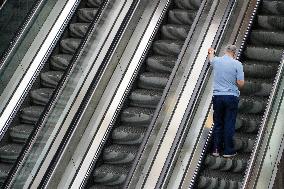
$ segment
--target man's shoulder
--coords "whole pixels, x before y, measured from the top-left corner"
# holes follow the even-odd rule
[[[242,63],[239,61],[234,59],[235,64],[239,65],[237,66],[242,66]]]
[[[216,62],[221,61],[221,59],[222,57],[215,56],[212,60],[212,62]]]

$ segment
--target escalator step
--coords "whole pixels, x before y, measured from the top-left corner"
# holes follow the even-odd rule
[[[147,68],[146,69],[151,72],[158,72],[167,73],[171,73],[176,61],[176,57],[172,56],[151,56],[147,58],[146,63]]]
[[[50,60],[50,64],[54,70],[65,71],[71,61],[72,57],[72,55],[66,54],[59,54],[51,56]]]
[[[0,183],[4,183],[4,182],[13,166],[14,165],[10,164],[4,163],[6,164],[0,163]]]
[[[283,1],[269,0],[264,0],[262,3],[261,13],[269,14],[282,15],[284,14],[284,3]]]
[[[121,114],[121,121],[127,124],[140,125],[145,125],[149,124],[152,119],[154,111],[155,110],[144,108],[134,107],[130,107],[125,109],[124,109]]]
[[[91,8],[80,8],[77,13],[79,23],[80,22],[84,22],[89,23],[94,19],[96,14],[97,14],[98,10],[99,9]]]
[[[186,38],[190,29],[190,27],[185,25],[177,25],[170,24],[162,26],[161,33],[161,37],[162,39],[171,40],[177,40],[184,41]]]
[[[38,89],[32,90],[30,94],[32,102],[36,105],[40,105],[45,106],[47,104],[53,93],[54,89],[48,88],[40,88]]]
[[[204,165],[207,169],[213,170],[228,171],[235,173],[238,173],[244,171],[246,168],[249,156],[248,156],[245,158],[239,158],[237,157],[238,155],[233,158],[225,158],[221,156],[217,157],[210,155],[208,156],[207,156],[205,160]]]
[[[237,189],[241,188],[242,177],[239,174],[228,172],[215,171],[205,170],[200,177],[198,184],[198,188],[203,189]]]
[[[183,41],[169,40],[158,40],[153,43],[153,52],[158,55],[165,56],[178,56],[179,53],[182,47],[183,43]]]
[[[284,32],[282,31],[274,31],[257,30],[253,30],[251,33],[250,40],[252,45],[261,45],[280,46],[284,46]]]
[[[103,158],[104,162],[111,164],[120,164],[129,163],[133,161],[136,155],[138,149],[137,146],[121,145],[114,144],[107,147],[103,150]]]
[[[103,0],[87,0],[87,5],[90,7],[98,7],[102,4]]]
[[[18,156],[21,151],[23,147],[23,145],[14,143],[10,143],[0,147],[0,159],[2,162],[9,163],[14,163],[18,157]]]
[[[93,174],[95,184],[96,183],[101,183],[108,186],[117,185],[118,185],[122,184],[125,180],[130,167],[131,166],[125,165],[127,166],[112,165],[108,164],[104,164],[97,168],[96,168]]]
[[[186,0],[174,0],[175,5],[179,8],[182,9],[190,9],[197,10],[199,7],[202,1],[200,0],[190,0],[192,1]]]
[[[11,139],[15,142],[21,143],[25,143],[28,138],[33,130],[34,128],[34,126],[29,124],[22,124],[15,126],[11,128],[9,133],[11,137]]]
[[[150,108],[155,108],[158,104],[161,98],[162,94],[162,92],[157,91],[153,90],[137,89],[132,92],[131,93],[129,98],[130,100],[130,105],[133,106],[143,107]]]
[[[279,16],[269,15],[258,15],[258,17],[257,18],[259,27],[267,30],[284,30],[284,16],[281,16],[277,15]]]
[[[56,87],[58,84],[63,75],[63,72],[59,71],[47,71],[49,72],[45,72],[40,74],[41,82],[41,83],[43,87],[56,88]]]
[[[255,114],[264,112],[265,108],[266,108],[267,98],[256,97],[242,96],[240,97],[239,106],[239,112],[242,113],[255,113]]]
[[[167,83],[169,76],[169,74],[160,73],[144,72],[139,76],[138,85],[141,88],[148,89],[152,89],[163,90]]]
[[[278,62],[280,62],[282,56],[283,50],[282,48],[268,47],[269,46],[264,47],[248,46],[247,47],[245,51],[245,56],[249,59],[251,59],[261,61]]]
[[[272,89],[273,83],[274,82],[270,80],[256,79],[246,79],[244,87],[241,91],[242,95],[248,95],[261,96],[265,97],[269,96],[270,93]]]
[[[61,51],[64,53],[70,54],[74,54],[75,52],[78,48],[81,42],[81,39],[75,38],[67,38],[63,39],[60,41]]]
[[[44,110],[44,107],[42,106],[28,106],[30,107],[26,107],[21,110],[20,115],[21,120],[23,123],[34,124],[36,123]]]
[[[191,11],[179,9],[172,9],[174,10],[170,10],[168,16],[168,24],[184,25],[188,25],[191,26],[195,18],[196,14],[196,12],[195,11]]]
[[[236,122],[236,130],[240,131],[244,133],[257,133],[258,130],[261,123],[262,117],[260,115],[250,114],[238,114]]]
[[[136,144],[140,144],[142,141],[147,129],[144,127],[123,126],[122,126],[119,126],[113,130],[112,135],[113,142],[117,144],[129,144],[133,145]]]
[[[123,187],[120,186],[115,186],[117,187],[113,186],[109,186],[99,185],[94,185],[88,188],[91,189],[120,189]]]
[[[279,65],[279,61],[277,62],[270,62],[252,61],[244,61],[243,66],[244,68],[244,72],[246,77],[259,78],[274,78],[277,71]],[[265,72],[262,71],[265,70]]]
[[[254,142],[256,138],[256,136],[254,135],[236,133],[235,137],[234,138],[234,145],[236,150],[239,151],[246,153],[250,153],[253,149],[254,145]]]
[[[77,38],[83,38],[87,31],[90,25],[90,23],[73,23],[69,25],[70,36]]]

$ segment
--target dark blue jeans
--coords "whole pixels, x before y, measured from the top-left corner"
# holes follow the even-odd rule
[[[231,95],[214,95],[213,98],[213,108],[214,112],[213,117],[214,121],[213,138],[213,150],[217,150],[220,152],[223,148],[224,150],[224,154],[228,155],[236,153],[235,152],[233,140],[233,139],[235,132],[235,126],[238,107],[239,98],[235,96]]]

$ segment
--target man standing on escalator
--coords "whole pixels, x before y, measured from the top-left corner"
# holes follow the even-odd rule
[[[214,48],[208,48],[208,55],[211,65],[213,68],[214,79],[213,82],[213,111],[214,109],[213,118],[214,122],[213,137],[213,156],[219,156],[222,150],[223,152],[223,157],[228,158],[234,157],[236,153],[234,146],[233,139],[235,132],[235,126],[238,107],[240,91],[239,91],[244,85],[244,75],[242,63],[236,60],[236,55],[237,49],[235,45],[228,45],[225,50],[225,55],[221,57],[214,57]]]

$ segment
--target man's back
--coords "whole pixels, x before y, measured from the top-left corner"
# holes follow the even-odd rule
[[[238,97],[240,93],[240,92],[237,86],[237,80],[243,80],[244,78],[243,68],[242,64],[238,61],[232,58],[227,55],[225,55],[221,57],[214,57],[211,62],[212,66],[213,66],[214,78],[214,83],[213,88],[214,86],[213,93],[215,95],[233,95]]]

